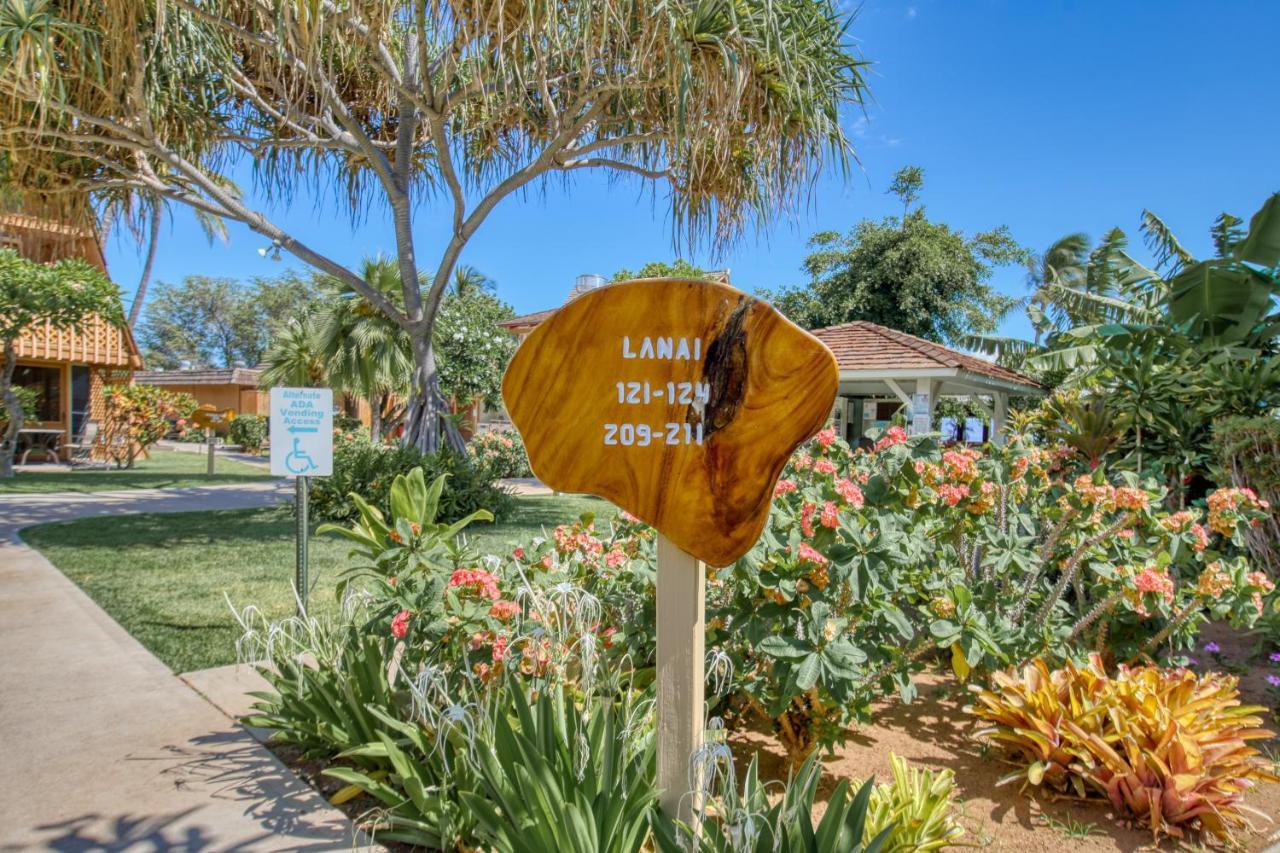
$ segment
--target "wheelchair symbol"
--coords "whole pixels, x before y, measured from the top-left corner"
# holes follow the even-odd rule
[[[300,438],[294,437],[292,451],[285,456],[285,467],[291,473],[300,475],[319,468],[309,454],[300,448]]]

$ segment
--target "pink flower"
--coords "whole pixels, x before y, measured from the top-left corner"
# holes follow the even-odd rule
[[[604,629],[601,633],[601,635],[605,648],[611,648],[613,645],[613,639],[619,629],[611,626]]]
[[[519,614],[520,610],[520,606],[514,601],[500,600],[493,603],[489,612],[490,616],[500,621],[505,623],[509,621]]]
[[[775,485],[774,496],[777,497],[795,492],[798,487],[794,481],[786,479],[782,479]]]
[[[1159,569],[1154,566],[1146,566],[1134,579],[1135,585],[1140,593],[1153,593],[1161,595],[1168,601],[1173,601],[1173,584],[1166,570]]]
[[[823,474],[834,474],[836,470],[834,463],[827,459],[819,459],[814,462],[813,468],[817,472]]]
[[[853,509],[861,509],[864,505],[864,496],[857,484],[847,479],[838,479],[835,484],[835,489],[837,493],[845,503],[849,504]]]
[[[448,588],[463,588],[480,596],[494,600],[500,599],[500,594],[496,576],[482,569],[458,569],[453,572],[448,582]]]
[[[623,565],[627,562],[627,557],[625,553],[616,547],[606,553],[604,561],[607,568],[615,569]]]
[[[405,609],[396,614],[391,621],[391,632],[394,637],[398,639],[404,639],[408,632],[411,618],[411,614],[409,610]]]
[[[553,567],[553,559],[551,554],[547,554],[541,559],[540,563],[544,570],[550,571]]]
[[[969,495],[969,489],[967,485],[941,484],[937,489],[939,495],[946,504],[951,507],[957,506],[961,500]]]
[[[812,517],[817,508],[815,504],[811,502],[806,502],[802,507],[800,517],[800,524],[803,535],[807,537],[811,537],[815,535],[815,530],[812,523]]]
[[[802,543],[799,547],[799,557],[802,562],[808,562],[818,566],[825,566],[828,562],[827,558],[811,546],[806,543]]]
[[[895,445],[905,443],[907,439],[906,431],[901,426],[892,426],[886,432],[884,436],[875,443],[874,450],[879,451]]]
[[[508,639],[504,634],[499,634],[494,637],[491,658],[494,663],[501,662],[506,656],[508,645]]]
[[[511,555],[518,560],[523,560],[525,556],[525,550],[521,547],[516,547]]]
[[[839,515],[837,507],[834,502],[826,501],[823,506],[820,518],[821,525],[828,528],[836,528],[839,523]]]
[[[1191,527],[1191,532],[1196,541],[1192,544],[1192,549],[1197,552],[1202,552],[1208,547],[1209,541],[1207,529],[1202,525],[1198,523],[1194,523]]]
[[[835,442],[837,435],[834,427],[830,427],[819,432],[816,437],[816,441],[824,450],[830,447]]]

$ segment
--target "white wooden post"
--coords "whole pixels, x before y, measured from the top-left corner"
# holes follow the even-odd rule
[[[1002,447],[1005,443],[1004,428],[1006,423],[1009,394],[997,392],[993,396],[994,409],[991,421],[991,440],[994,445]]]
[[[921,377],[917,381],[916,390],[911,409],[909,413],[911,419],[908,434],[915,435],[931,432],[933,415],[936,402],[936,390],[937,385],[933,379]],[[915,401],[923,396],[925,412],[917,414]]]
[[[215,431],[213,427],[206,428],[207,456],[207,476],[213,476],[215,469]]]
[[[704,721],[705,565],[681,549],[660,533],[657,540],[656,599],[657,619],[657,701],[656,714],[657,736],[657,782],[661,791],[661,806],[666,814],[692,826],[701,806],[695,798],[702,781],[690,777],[690,758],[702,744]]]

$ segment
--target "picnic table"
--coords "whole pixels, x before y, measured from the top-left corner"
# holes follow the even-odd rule
[[[26,440],[27,447],[22,453],[19,464],[26,464],[29,453],[38,448],[43,451],[46,457],[52,456],[54,461],[58,461],[58,445],[64,434],[64,430],[53,428],[23,428],[18,431],[18,438],[20,442]]]

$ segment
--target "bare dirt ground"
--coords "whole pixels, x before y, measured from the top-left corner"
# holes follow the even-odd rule
[[[911,706],[889,701],[878,708],[874,724],[858,728],[834,756],[824,758],[826,794],[841,778],[890,778],[889,753],[896,753],[921,768],[954,770],[967,834],[961,842],[993,851],[1113,851],[1203,849],[1196,838],[1153,846],[1150,832],[1118,822],[1108,804],[1096,801],[1056,800],[1020,793],[1017,782],[997,789],[995,782],[1012,768],[993,751],[987,753],[971,739],[972,719],[963,709],[970,695],[950,677],[925,672],[917,680],[920,696]],[[1272,824],[1255,817],[1256,832],[1238,839],[1240,850],[1261,851],[1280,844],[1280,784],[1262,783],[1246,796],[1245,804],[1276,819]],[[761,776],[786,778],[785,753],[767,730],[734,734],[733,745],[744,766],[753,752],[760,752]],[[1253,642],[1219,626],[1210,626],[1201,640],[1218,642],[1227,660],[1246,661]],[[1241,678],[1242,700],[1248,704],[1266,705],[1264,676],[1275,669],[1264,662],[1256,662]],[[1280,758],[1279,739],[1268,743]],[[1280,727],[1271,724],[1271,730],[1280,734]]]

